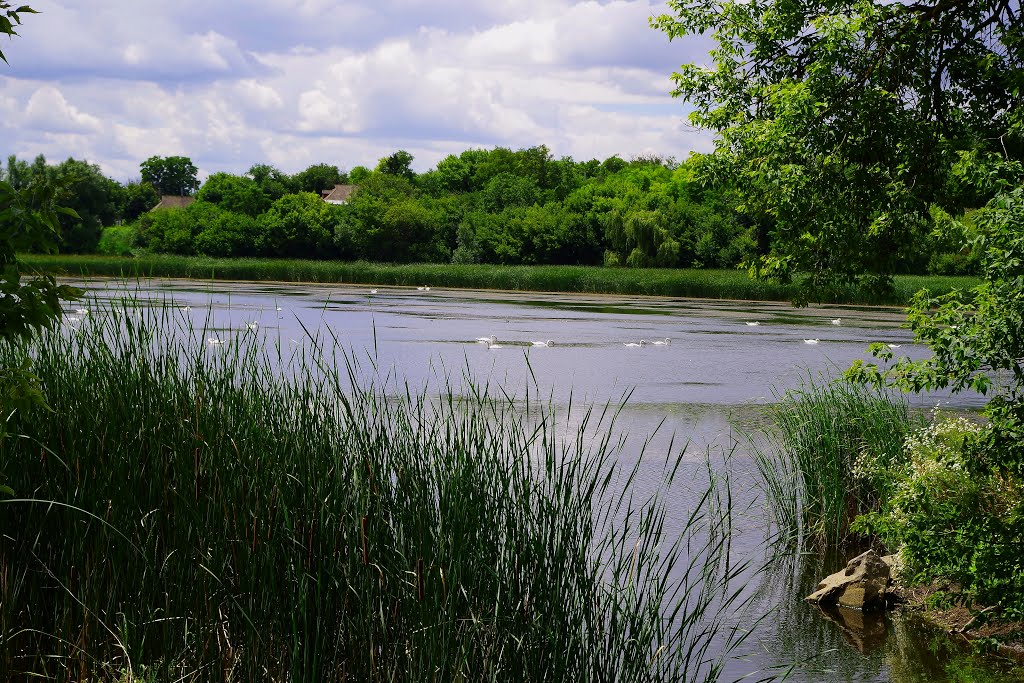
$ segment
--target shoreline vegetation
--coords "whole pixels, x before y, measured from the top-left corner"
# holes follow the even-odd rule
[[[911,411],[904,397],[843,380],[807,379],[800,389],[788,392],[768,408],[769,427],[763,432],[764,442],[751,442],[773,532],[769,535],[778,554],[837,551],[850,558],[866,548],[899,556],[897,584],[904,603],[897,607],[918,614],[925,622],[956,639],[973,643],[973,648],[1024,664],[1024,620],[1021,609],[1021,584],[1017,552],[1022,489],[1011,473],[980,474],[972,464],[983,422],[933,411],[927,420]]]
[[[768,301],[791,301],[798,296],[798,287],[752,279],[742,270],[706,269],[656,269],[612,268],[596,266],[506,266],[486,264],[387,264],[358,261],[351,262],[290,259],[226,258],[151,255],[124,257],[86,255],[22,255],[22,260],[29,269],[43,273],[79,277],[151,277],[217,280],[394,286],[423,286],[468,289],[657,296]],[[815,303],[869,305],[905,305],[919,289],[929,289],[933,295],[942,295],[955,289],[966,290],[980,282],[974,277],[901,275],[895,277],[892,293],[883,296],[850,288],[829,300]]]

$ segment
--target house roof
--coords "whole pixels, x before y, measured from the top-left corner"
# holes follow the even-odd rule
[[[185,208],[187,207],[196,201],[195,197],[188,196],[163,195],[160,200],[159,203],[150,210],[178,208]]]
[[[321,195],[324,201],[338,203],[346,202],[359,187],[351,184],[336,184],[333,189],[323,191]]]

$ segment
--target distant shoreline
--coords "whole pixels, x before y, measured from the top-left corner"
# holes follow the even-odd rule
[[[60,255],[22,255],[22,259],[29,267],[41,272],[79,277],[149,277],[234,281],[372,285],[385,286],[425,286],[466,289],[658,296],[763,301],[791,301],[797,291],[793,286],[752,280],[741,270],[608,268],[595,266],[506,266],[486,264],[390,264],[354,262],[271,259],[228,259],[155,255],[124,257]],[[955,288],[966,289],[979,283],[978,278],[943,276],[896,276],[894,294],[889,298],[866,297],[853,290],[825,303],[864,305],[905,305],[916,290],[927,288],[937,295]]]

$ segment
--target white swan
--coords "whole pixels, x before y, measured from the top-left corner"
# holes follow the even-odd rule
[[[283,309],[279,306],[277,306],[276,309],[277,312],[281,312]]]
[[[78,315],[82,315],[82,316],[90,314],[89,313],[89,309],[87,308],[80,308],[75,311]]]
[[[496,337],[492,335],[487,343],[487,349],[501,349],[505,347],[496,343],[497,342]]]
[[[223,345],[225,341],[217,337],[209,337],[206,342],[211,345]]]
[[[648,342],[642,338],[639,343],[629,342],[624,344],[624,346],[632,348],[637,348],[645,346]]]
[[[901,348],[902,344],[887,344],[887,347],[891,349],[896,349]]]
[[[805,339],[803,340],[805,344],[817,344],[819,343],[819,339]]]
[[[663,340],[659,340],[651,342],[652,344],[657,345],[666,345],[666,346],[671,344],[671,340],[670,338],[666,338]]]
[[[255,331],[259,328],[259,323],[255,321],[252,322],[250,322],[246,323],[248,329]]]
[[[838,319],[832,319],[830,324],[838,326],[841,325],[842,322],[841,318],[836,318]]]
[[[746,322],[745,324],[748,326],[759,326],[761,322],[757,321],[752,321],[754,322]]]
[[[417,286],[417,291],[429,291],[432,289],[428,286],[419,286],[418,288]]]
[[[546,341],[533,341],[531,346],[540,347],[550,347],[554,345],[554,340],[548,340]]]
[[[369,289],[369,294],[373,295],[378,293],[378,290],[376,289],[371,289],[370,291]]]
[[[189,312],[191,309],[191,307],[186,305],[181,307],[180,310],[184,312]]]

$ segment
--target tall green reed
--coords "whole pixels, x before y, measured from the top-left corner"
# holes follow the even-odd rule
[[[924,422],[912,414],[904,397],[843,381],[809,377],[800,389],[787,392],[767,407],[768,425],[752,443],[768,509],[776,528],[776,540],[784,546],[798,547],[807,542],[820,548],[839,548],[852,541],[849,525],[857,515],[877,509],[883,492],[877,489],[876,483],[856,475],[855,464],[862,453],[871,454],[873,463],[889,463],[899,458],[906,435]]]
[[[294,351],[248,330],[222,345],[207,344],[208,329],[193,329],[174,308],[145,309],[130,301],[92,314],[25,347],[0,346],[0,363],[15,363],[31,355],[51,408],[12,415],[13,438],[0,443],[0,470],[17,496],[0,502],[0,680],[30,675],[72,680],[99,679],[147,670],[161,680],[395,681],[512,680],[716,681],[730,652],[744,637],[723,620],[743,599],[733,584],[747,566],[729,561],[730,516],[718,483],[712,480],[682,529],[667,528],[664,493],[672,484],[682,455],[668,457],[658,491],[637,491],[637,467],[622,469],[615,460],[622,445],[611,408],[568,407],[571,417],[538,400],[518,401],[499,387],[446,384],[439,394],[413,389],[327,338]]]

